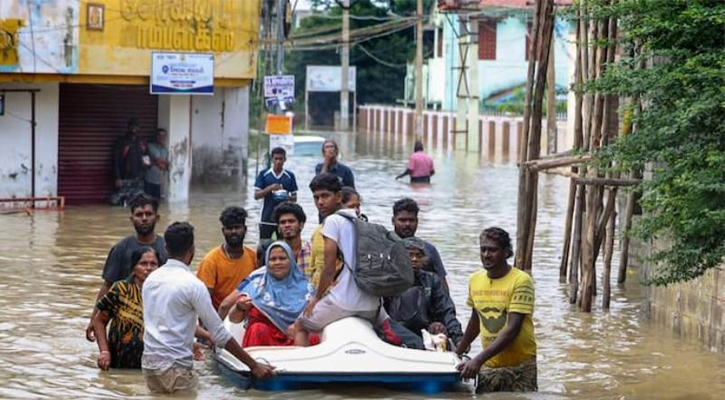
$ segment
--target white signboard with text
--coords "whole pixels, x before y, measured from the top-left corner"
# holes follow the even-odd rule
[[[310,92],[340,92],[342,87],[342,68],[339,66],[307,66],[306,75],[306,90]],[[349,67],[348,82],[348,89],[351,93],[356,91],[356,67]]]
[[[270,141],[269,144],[270,151],[275,148],[278,147],[284,148],[288,157],[294,154],[294,135],[289,134],[287,135],[270,135],[269,138]]]
[[[214,54],[153,52],[152,57],[150,84],[150,94],[174,94],[197,95],[214,95]]]

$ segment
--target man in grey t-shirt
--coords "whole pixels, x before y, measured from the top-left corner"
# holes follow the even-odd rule
[[[169,165],[168,160],[168,150],[166,146],[168,133],[165,129],[159,128],[157,132],[156,142],[148,144],[148,154],[150,161],[150,165],[145,175],[144,191],[157,199],[161,199],[161,183],[162,177],[164,177]]]

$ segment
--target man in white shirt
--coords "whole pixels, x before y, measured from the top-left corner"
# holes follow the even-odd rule
[[[166,264],[149,275],[143,286],[144,348],[142,367],[147,384],[152,393],[173,393],[179,391],[194,390],[197,384],[197,378],[192,368],[193,364],[192,344],[198,319],[200,319],[217,345],[223,347],[249,367],[252,373],[260,379],[275,375],[273,366],[259,364],[246,353],[226,329],[213,307],[205,285],[190,271],[189,266],[195,253],[193,226],[184,222],[175,222],[167,228],[164,237],[169,258]]]
[[[343,216],[332,214],[325,218],[322,233],[324,240],[324,265],[315,297],[309,303],[300,319],[295,336],[295,344],[307,346],[308,332],[318,332],[334,321],[350,316],[354,316],[366,319],[374,323],[385,318],[387,314],[378,312],[380,299],[361,290],[357,285],[351,272],[351,268],[355,268],[357,264],[354,242],[356,235],[354,224]],[[310,185],[316,203],[340,203],[342,196],[340,181],[333,175],[326,172],[314,178]],[[339,250],[342,254],[345,264],[338,273],[336,266]],[[349,213],[354,219],[356,211],[347,209],[339,211]]]

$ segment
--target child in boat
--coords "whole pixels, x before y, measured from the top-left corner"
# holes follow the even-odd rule
[[[242,342],[242,347],[261,346],[286,346],[293,345],[294,341],[285,333],[303,311],[312,294],[312,288],[304,274],[297,266],[292,250],[286,242],[278,241],[270,245],[265,254],[265,262],[266,266],[256,270],[242,282],[239,288],[240,295],[229,315],[230,321],[234,323],[239,323],[246,319],[246,330]]]
[[[110,289],[98,302],[96,306],[99,311],[93,318],[92,323],[99,350],[97,364],[100,369],[105,370],[112,368],[126,368],[141,369],[141,357],[144,349],[143,338],[144,333],[141,288],[148,275],[159,267],[159,254],[156,249],[150,246],[145,246],[133,252],[130,262],[133,266],[132,273],[127,279],[115,282]],[[106,327],[110,320],[110,327],[107,334]]]

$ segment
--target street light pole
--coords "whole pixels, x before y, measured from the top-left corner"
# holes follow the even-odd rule
[[[349,128],[348,124],[349,120],[349,83],[348,81],[349,73],[349,12],[350,0],[343,0],[342,3],[343,12],[342,25],[342,38],[341,61],[341,80],[340,103],[340,129],[346,132]]]
[[[415,134],[417,139],[423,136],[423,99],[422,86],[423,73],[422,69],[423,61],[422,62],[423,54],[423,0],[417,0],[416,23],[416,47],[415,70]]]

